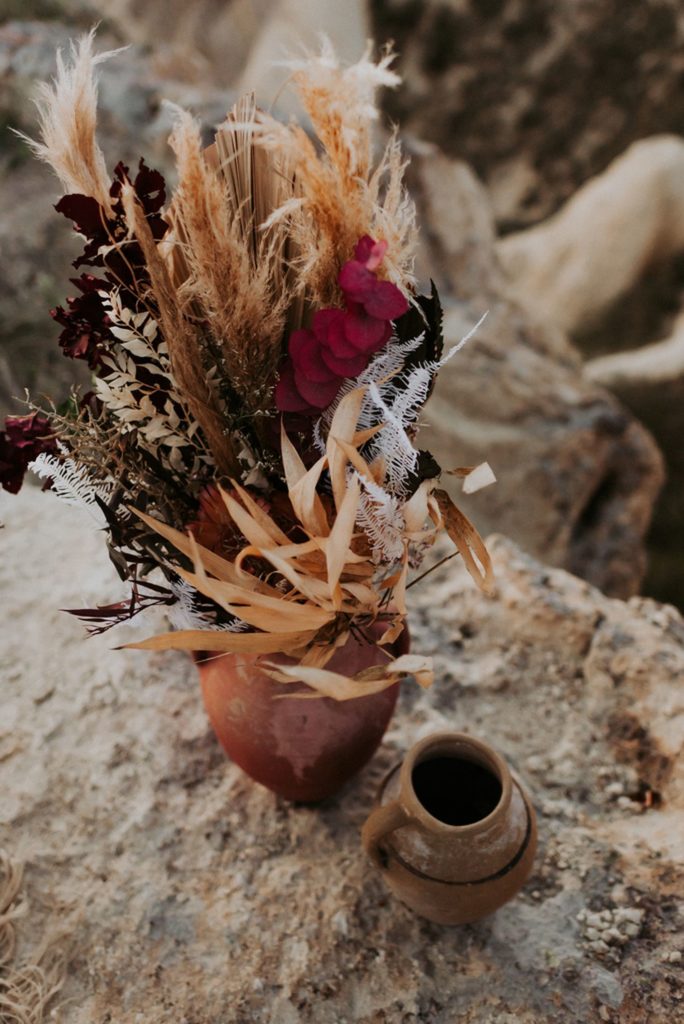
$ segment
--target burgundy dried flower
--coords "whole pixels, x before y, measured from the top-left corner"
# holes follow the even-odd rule
[[[65,355],[75,359],[85,359],[92,370],[100,363],[100,356],[109,338],[109,321],[100,291],[108,291],[109,287],[107,282],[88,274],[84,274],[79,278],[74,278],[70,281],[81,291],[82,295],[65,299],[69,309],[59,306],[49,312],[54,320],[65,328],[59,336],[58,342]]]
[[[121,162],[115,168],[113,181],[110,191],[114,216],[108,219],[103,209],[93,198],[77,194],[66,195],[56,205],[55,209],[74,222],[74,229],[88,239],[84,252],[73,264],[77,268],[83,265],[105,268],[107,277],[112,284],[133,284],[144,272],[145,262],[137,242],[128,239],[128,227],[120,198],[123,184],[130,181],[143,210],[153,236],[157,242],[163,237],[167,229],[167,225],[160,213],[165,201],[165,184],[163,176],[157,171],[149,168],[141,158],[136,177],[131,179],[128,167]],[[110,247],[126,241],[123,255],[117,247],[104,254],[100,250],[104,247]]]
[[[42,452],[55,452],[57,449],[55,436],[48,417],[36,412],[23,416],[10,416],[6,418],[4,431],[0,431],[0,486],[11,493],[16,494],[21,488],[28,465]]]
[[[103,208],[93,198],[77,194],[66,195],[56,205],[56,210],[73,221],[75,230],[87,239],[83,254],[73,262],[77,268],[85,265],[102,269],[104,277],[83,274],[71,280],[82,294],[66,299],[66,308],[60,305],[50,313],[64,329],[59,338],[59,344],[66,356],[86,360],[91,369],[97,369],[103,352],[110,342],[109,321],[101,294],[110,292],[113,286],[121,286],[136,306],[136,292],[148,279],[144,257],[137,241],[129,238],[129,230],[120,196],[124,183],[131,182],[154,239],[160,241],[168,228],[160,212],[166,197],[164,177],[157,171],[150,169],[141,158],[136,176],[131,178],[128,167],[120,162],[115,169],[113,182],[110,188],[113,216],[107,217]]]
[[[387,243],[364,236],[356,245],[355,258],[347,262],[340,271],[338,282],[344,294],[346,309],[320,309],[314,316],[311,329],[297,330],[290,338],[288,355],[283,364],[275,394],[276,406],[280,411],[314,414],[326,408],[334,400],[344,380],[358,375],[365,369],[372,354],[384,346],[391,336],[393,320],[403,315],[408,309],[408,302],[399,289],[388,281],[379,280],[376,273],[387,249]]]

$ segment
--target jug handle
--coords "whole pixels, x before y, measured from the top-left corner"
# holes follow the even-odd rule
[[[408,822],[411,817],[398,800],[394,800],[386,804],[376,807],[371,813],[364,824],[361,835],[362,845],[376,867],[382,870],[387,867],[387,857],[380,844],[387,835]]]

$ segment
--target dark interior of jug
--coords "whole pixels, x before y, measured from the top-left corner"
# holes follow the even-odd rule
[[[421,761],[412,770],[412,784],[417,798],[431,816],[448,825],[455,826],[469,825],[486,818],[496,807],[500,800],[502,792],[502,782],[491,769],[482,764],[456,756],[440,754]]]

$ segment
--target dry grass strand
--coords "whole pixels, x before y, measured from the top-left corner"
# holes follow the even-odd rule
[[[10,858],[6,851],[0,849],[0,970],[0,1021],[10,1024],[43,1024],[48,1003],[60,989],[64,981],[66,968],[64,955],[50,942],[45,942],[32,962],[18,966],[14,964],[16,948],[15,920],[25,913],[25,906],[20,896],[23,873],[22,866]]]
[[[404,163],[396,134],[392,134],[378,161],[374,164],[372,125],[379,115],[375,99],[377,88],[397,86],[399,77],[388,69],[394,54],[387,48],[377,63],[372,62],[369,47],[358,63],[343,69],[327,40],[320,55],[293,64],[293,83],[319,143],[315,143],[298,124],[283,125],[266,115],[260,115],[260,141],[266,148],[286,153],[293,165],[302,201],[283,205],[266,223],[270,226],[281,218],[286,219],[298,255],[297,270],[301,285],[315,305],[332,305],[339,299],[336,282],[340,266],[352,256],[356,242],[365,234],[388,241],[388,248],[382,272],[405,292],[414,284],[413,269],[416,235],[414,205],[403,184]]]

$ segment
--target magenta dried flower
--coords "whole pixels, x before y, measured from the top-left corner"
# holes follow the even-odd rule
[[[355,246],[355,257],[343,266],[337,279],[344,296],[346,309],[320,309],[313,317],[312,328],[295,331],[290,338],[288,353],[282,367],[275,395],[277,409],[283,412],[306,412],[314,414],[326,408],[335,398],[345,380],[359,375],[367,366],[371,356],[388,342],[392,333],[392,321],[406,313],[409,302],[399,289],[390,282],[378,279],[376,272],[385,255],[388,243],[365,236]]]

